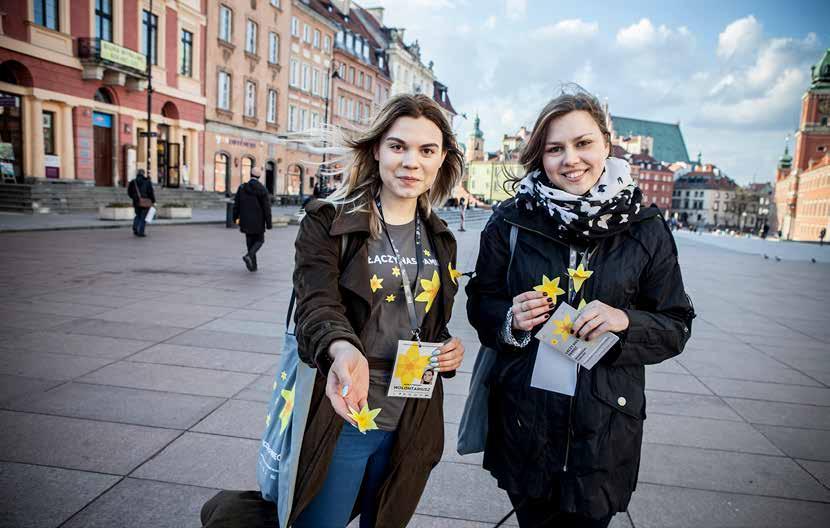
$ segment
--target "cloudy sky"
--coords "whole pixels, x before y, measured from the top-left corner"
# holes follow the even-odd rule
[[[469,115],[468,121],[457,117],[456,129],[464,142],[470,131],[474,114],[479,113],[487,150],[498,150],[500,138],[524,125],[530,127],[545,101],[557,94],[562,83],[574,81],[608,101],[613,115],[680,123],[691,159],[700,151],[704,161],[716,164],[739,183],[773,180],[776,162],[783,151],[785,136],[797,129],[802,95],[809,85],[810,68],[830,45],[830,1],[774,2],[720,0],[599,2],[544,0],[362,0],[364,7],[384,6],[386,25],[406,28],[406,41],[420,40],[423,61],[435,61],[434,72],[447,86],[456,111]]]

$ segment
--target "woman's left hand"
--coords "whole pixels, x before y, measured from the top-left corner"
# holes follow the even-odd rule
[[[617,332],[626,330],[629,325],[629,319],[626,313],[622,310],[614,308],[598,300],[594,300],[587,304],[582,310],[572,325],[572,333],[581,339],[589,341],[606,332]]]
[[[465,350],[463,345],[459,338],[453,337],[438,349],[438,354],[431,359],[430,367],[439,372],[446,372],[453,371],[459,368],[463,359]]]

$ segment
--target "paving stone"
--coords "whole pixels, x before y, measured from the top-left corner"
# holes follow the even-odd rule
[[[649,372],[646,377],[646,388],[652,390],[658,390],[674,392],[679,392],[711,395],[711,392],[693,376],[689,375],[673,374],[661,372]]]
[[[677,359],[672,358],[657,364],[646,366],[646,378],[653,372],[661,372],[675,374],[690,374],[680,363]]]
[[[116,322],[96,319],[81,319],[68,324],[55,327],[54,330],[71,334],[82,334],[158,342],[163,341],[185,331],[185,328],[181,328],[152,324]]]
[[[284,329],[288,304],[287,301],[284,305],[280,305],[276,308],[261,309],[248,307],[234,310],[223,317],[227,319],[255,321],[281,325]]]
[[[0,350],[0,374],[52,380],[69,380],[93,371],[111,362],[111,359],[75,356],[59,354],[39,353],[17,350]]]
[[[713,362],[682,359],[681,363],[692,374],[699,377],[714,377],[744,380],[811,386],[821,386],[821,384],[797,371],[778,363],[773,368],[755,361],[727,362]]]
[[[658,414],[651,414],[645,422],[644,427],[644,442],[670,445],[694,447],[773,455],[779,455],[783,454],[766,438],[749,424],[732,421]]]
[[[9,312],[3,314],[3,325],[7,327],[34,330],[41,330],[49,328],[56,328],[79,320],[73,317],[42,314],[27,312]]]
[[[225,318],[221,318],[212,321],[202,326],[201,329],[213,331],[255,335],[267,337],[280,337],[284,335],[284,326],[275,322],[268,323],[256,321],[243,321]]]
[[[821,406],[784,403],[766,401],[732,398],[726,398],[725,401],[747,421],[756,424],[760,424],[821,429],[830,430],[830,409]]]
[[[25,398],[19,398],[8,407],[14,410],[149,426],[179,429],[188,429],[220,405],[224,400],[220,398],[199,396],[80,383],[68,383],[50,391]]]
[[[730,452],[654,444],[643,444],[640,472],[640,480],[646,483],[667,485],[775,497],[822,501],[830,501],[830,491],[822,486],[789,458],[764,455]]]
[[[809,387],[758,382],[720,379],[721,378],[700,378],[713,391],[720,396],[727,397],[745,398],[780,402],[812,404],[826,406],[830,406],[830,388]]]
[[[447,423],[460,423],[466,400],[466,396],[453,394],[444,394],[443,411],[444,409],[444,421]]]
[[[11,311],[29,312],[41,314],[50,314],[74,317],[86,317],[95,315],[107,311],[107,308],[77,303],[65,303],[53,302],[36,299],[29,299],[12,302],[5,302],[0,305],[0,309],[3,313],[7,313]]]
[[[0,462],[0,526],[8,528],[50,528],[59,525],[118,481],[119,477],[94,473],[7,462]]]
[[[241,372],[260,373],[264,372],[276,365],[278,358],[272,355],[220,349],[185,346],[181,345],[159,344],[132,356],[129,361],[196,367],[200,368]]]
[[[830,517],[830,504],[766,497],[655,485],[639,483],[628,510],[636,528],[697,528],[704,527],[813,528],[825,525]]]
[[[128,362],[122,361],[103,368],[78,380],[82,382],[178,393],[208,396],[230,397],[250,383],[256,376],[252,374],[240,373],[157,364]]]
[[[646,390],[646,408],[648,416],[658,413],[663,414],[699,417],[725,420],[742,421],[741,417],[726,405],[722,399],[716,396],[711,396],[671,392]]]
[[[151,342],[89,335],[70,334],[51,332],[33,332],[9,339],[5,344],[10,347],[38,352],[43,352],[84,356],[91,356],[114,359],[122,359],[134,353],[151,345]]]
[[[192,431],[259,440],[262,436],[265,426],[265,417],[268,411],[267,405],[260,402],[229,400],[191,429]]]
[[[36,298],[44,301],[66,303],[70,304],[77,303],[93,306],[97,306],[113,308],[118,308],[135,303],[135,299],[121,295],[115,295],[117,296],[86,293],[79,291],[55,291],[49,290],[49,292]]]
[[[283,337],[270,337],[227,332],[212,331],[201,329],[196,329],[185,332],[167,341],[167,343],[191,346],[206,347],[262,353],[279,354],[283,344]]]
[[[0,374],[0,404],[6,405],[18,398],[28,395],[39,393],[47,390],[57,385],[62,382],[55,380],[47,380]]]
[[[481,468],[483,461],[483,453],[478,453],[460,456],[457,451],[457,444],[458,424],[454,423],[444,423],[444,448],[442,457],[442,461],[470,464]]]
[[[443,384],[445,394],[453,394],[465,396],[469,393],[469,387],[471,379],[471,374],[463,372],[456,372],[456,375],[452,378],[443,378],[442,382]]]
[[[418,514],[490,523],[494,524],[510,511],[512,507],[506,493],[498,488],[495,481],[488,472],[470,465],[447,462],[440,462],[433,470],[417,509]],[[459,493],[459,483],[464,483],[464,489],[476,491],[473,493]],[[517,526],[515,515],[506,524]]]
[[[756,425],[759,431],[763,433],[768,439],[790,457],[824,461],[830,461],[830,430],[801,429],[764,425]]]
[[[797,460],[797,462],[826,487],[830,488],[830,462],[811,460]]]
[[[205,488],[127,478],[122,481],[90,505],[64,526],[66,528],[108,528],[116,526],[171,528],[201,527],[200,514],[202,505],[215,494],[216,490]]]
[[[139,306],[130,306],[94,315],[94,319],[119,323],[127,325],[131,324],[153,326],[161,323],[165,326],[183,328],[196,328],[215,319],[216,316],[190,313],[186,311],[178,312],[161,312],[154,310],[144,311],[144,303]]]
[[[260,443],[258,440],[244,439],[198,433],[186,433],[134,472],[133,477],[219,489],[258,489],[256,479],[256,459]]]
[[[415,515],[407,525],[407,528],[492,528],[492,524],[469,521],[460,519],[422,515]],[[348,528],[359,528],[359,518],[349,524]]]
[[[172,430],[61,417],[5,411],[0,411],[0,452],[6,461],[53,466],[121,475],[125,475],[168,443],[180,433]]]

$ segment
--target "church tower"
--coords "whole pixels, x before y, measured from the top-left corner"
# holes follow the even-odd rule
[[[478,161],[484,161],[484,139],[483,134],[480,128],[480,120],[477,113],[474,122],[474,128],[469,137],[466,153],[467,157],[467,162]]]
[[[802,109],[799,129],[796,135],[796,141],[794,155],[794,170],[803,171],[809,167],[811,160],[821,159],[830,150],[830,49],[827,49],[819,63],[811,67],[812,75],[811,85],[802,98]]]

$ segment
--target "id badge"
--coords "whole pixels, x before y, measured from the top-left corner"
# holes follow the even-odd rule
[[[404,340],[399,340],[391,379],[387,396],[391,397],[414,398],[428,399],[432,397],[433,392],[439,373],[433,368],[429,366],[430,360],[437,349],[441,347],[444,343],[430,343]]]

